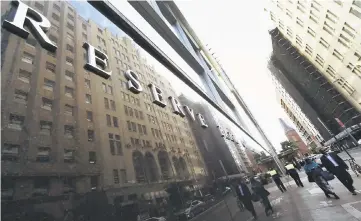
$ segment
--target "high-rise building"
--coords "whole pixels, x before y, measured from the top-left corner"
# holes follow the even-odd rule
[[[303,140],[309,147],[313,147],[320,146],[320,142],[324,141],[324,140],[318,131],[312,123],[302,111],[301,109],[293,99],[274,76],[272,79],[276,89],[277,102],[278,101],[285,112],[293,122],[298,132]]]
[[[165,197],[164,183],[189,181],[190,185],[201,185],[206,173],[204,163],[187,119],[174,114],[170,102],[165,109],[153,104],[149,83],[155,83],[166,95],[176,97],[172,84],[147,63],[130,38],[118,36],[91,20],[84,20],[70,3],[49,1],[47,2],[27,2],[30,6],[46,14],[52,25],[47,35],[58,47],[55,54],[46,50],[31,36],[26,40],[4,31],[2,36],[2,164],[2,198],[15,201],[30,199],[35,196],[60,196],[69,191],[79,194],[101,189],[107,193],[111,202],[116,201],[130,203],[139,198],[150,200]],[[84,69],[84,65],[88,58],[82,42],[88,42],[109,56],[109,60],[113,73],[109,79],[102,78]],[[130,93],[128,81],[124,73],[130,70],[136,72],[144,91],[139,94]],[[10,4],[3,4],[4,11],[9,12]]]
[[[298,1],[271,1],[269,8],[269,16],[277,27],[271,31],[273,50],[272,62],[286,79],[281,83],[326,140],[330,138],[330,134],[337,134],[342,130],[334,118],[338,118],[349,127],[361,122],[361,86],[361,74],[359,64],[361,60],[361,41],[360,32],[361,28],[360,7],[360,1],[310,1],[306,2]],[[294,90],[289,90],[284,84],[287,80]],[[326,128],[327,133],[323,132]]]
[[[299,135],[296,130],[287,124],[284,120],[280,118],[279,120],[282,127],[283,127],[285,134],[288,139],[288,141],[293,142],[297,145],[298,148],[298,152],[302,155],[303,155],[309,152],[309,150],[308,148]]]

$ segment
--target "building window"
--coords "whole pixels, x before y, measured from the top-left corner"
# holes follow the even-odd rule
[[[64,135],[66,138],[70,138],[70,139],[74,137],[74,127],[70,125],[65,125],[64,128]]]
[[[49,38],[52,42],[57,43],[57,37],[53,36],[55,35],[50,34],[49,37]]]
[[[24,52],[22,57],[22,61],[29,64],[33,64],[34,62],[34,60],[35,56],[29,53],[25,52]]]
[[[115,127],[119,127],[118,122],[118,121],[117,117],[113,117],[113,126]]]
[[[75,161],[75,157],[74,155],[75,151],[70,149],[64,149],[64,162],[71,163],[69,162],[73,162]]]
[[[31,74],[30,72],[20,69],[19,72],[19,74],[18,79],[26,83],[29,83],[30,82]]]
[[[108,85],[108,93],[112,95],[113,95],[113,91],[111,86]]]
[[[21,103],[26,104],[28,99],[28,93],[21,90],[16,89],[14,95],[14,101]]]
[[[43,11],[44,7],[43,5],[38,2],[35,2],[35,8],[36,8],[41,11]]]
[[[124,169],[120,169],[120,175],[122,183],[127,183],[127,179],[126,170]]]
[[[60,18],[57,14],[53,13],[52,14],[52,18],[57,21],[59,21]]]
[[[85,31],[87,29],[87,25],[83,23],[82,26],[82,27]]]
[[[26,44],[31,47],[35,47],[37,43],[37,41],[35,39],[31,38],[28,37],[26,40]]]
[[[111,124],[111,116],[107,114],[106,117],[107,126],[109,126],[110,128]]]
[[[127,121],[128,130],[131,131],[132,131],[132,126],[130,121]]]
[[[328,49],[330,45],[326,40],[321,37],[319,43],[325,47],[327,49]]]
[[[9,122],[8,127],[9,128],[17,130],[22,130],[22,129],[24,122],[25,118],[26,117],[17,115],[13,114],[10,114]]]
[[[340,60],[341,61],[343,61],[344,58],[342,54],[335,49],[333,53],[333,57],[334,56]]]
[[[10,144],[4,143],[1,149],[2,153],[2,160],[9,161],[14,161],[18,159],[19,155],[20,145],[12,144]]]
[[[88,136],[88,140],[89,142],[93,142],[95,139],[95,134],[93,130],[88,130],[87,132]]]
[[[74,21],[74,16],[70,15],[72,14],[67,14],[69,15],[67,16],[69,20]]]
[[[337,74],[334,68],[333,68],[330,64],[326,70],[327,73],[334,79],[336,79],[337,75]]]
[[[110,105],[112,110],[116,111],[116,107],[115,102],[114,100],[110,100]]]
[[[106,93],[107,93],[107,85],[104,83],[102,83],[103,92]]]
[[[74,30],[74,26],[69,23],[67,23],[67,28],[68,28],[73,31]]]
[[[95,164],[96,162],[96,152],[92,151],[90,151],[89,154],[89,163],[91,164]]]
[[[53,4],[53,7],[55,10],[60,12],[61,9],[60,6],[56,5],[58,4]]]
[[[323,67],[324,63],[324,59],[319,55],[317,53],[315,61],[322,67]]]
[[[66,115],[73,116],[74,112],[73,114],[74,110],[74,107],[70,105],[66,104],[65,106],[64,113]]]
[[[69,57],[66,57],[66,64],[72,66],[73,66],[73,59]]]
[[[36,177],[38,178],[34,178],[33,189],[34,187],[33,194],[31,195],[36,196],[44,196],[48,195],[49,189],[49,178],[45,177]]]
[[[87,115],[87,121],[92,122],[93,122],[93,113],[90,111],[86,111]]]
[[[46,121],[40,121],[40,131],[39,133],[43,135],[51,135],[52,127],[52,122]]]
[[[46,70],[52,73],[55,73],[56,65],[49,62],[46,62]]]
[[[70,97],[68,98],[73,98],[74,96],[74,89],[69,87],[65,87],[65,96]]]
[[[50,91],[53,91],[55,84],[55,82],[48,79],[44,78],[44,86],[43,88]]]
[[[115,184],[119,184],[119,174],[117,169],[113,169],[113,176],[114,182]]]
[[[314,31],[313,31],[309,26],[307,31],[311,36],[315,37],[316,35]]]
[[[74,81],[74,73],[70,72],[71,71],[66,71],[65,74],[65,79],[69,80],[70,81]]]
[[[307,44],[306,43],[305,52],[311,56],[312,56],[313,52],[313,49]]]
[[[91,190],[93,190],[93,191],[97,189],[98,187],[98,177],[96,176],[91,176],[90,178]]]
[[[89,89],[91,88],[91,84],[89,79],[85,79],[85,87]]]
[[[42,100],[42,107],[43,109],[51,111],[52,109],[53,103],[52,105],[52,100],[43,97]]]
[[[335,3],[342,7],[343,5],[342,1],[338,0],[333,0]]]
[[[104,98],[104,104],[106,109],[109,109],[109,102],[108,98]]]
[[[92,99],[90,94],[86,94],[85,97],[85,101],[87,104],[91,104],[92,103]]]
[[[37,155],[36,160],[38,162],[49,162],[50,160],[50,148],[48,147],[40,147],[39,146]]]
[[[73,53],[74,51],[74,47],[68,44],[67,43],[66,48],[67,50]],[[69,39],[72,40],[74,39]]]

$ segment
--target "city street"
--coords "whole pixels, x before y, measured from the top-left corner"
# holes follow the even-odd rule
[[[321,189],[315,184],[308,182],[306,174],[303,172],[300,173],[301,179],[305,186],[304,188],[297,188],[293,180],[285,183],[288,192],[282,194],[274,184],[270,184],[267,189],[271,192],[270,201],[274,208],[274,214],[268,217],[265,214],[262,206],[258,202],[254,203],[258,216],[258,220],[263,221],[269,221],[273,220],[282,221],[319,221],[326,220],[339,221],[343,220],[354,221],[361,220],[361,178],[357,177],[350,171],[354,181],[354,185],[360,195],[352,196],[337,178],[329,182],[339,196],[341,200],[327,199]],[[248,221],[253,219],[248,211],[239,211],[234,197],[230,195],[227,200],[217,204],[202,214],[193,219],[195,221],[216,221],[220,220],[231,221]],[[357,162],[361,163],[361,149],[350,150]],[[340,155],[343,159],[347,158],[345,153],[341,153]]]

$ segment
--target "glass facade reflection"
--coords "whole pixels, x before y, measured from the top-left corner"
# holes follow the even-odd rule
[[[196,211],[187,210],[189,201],[202,200],[205,195],[212,194],[219,200],[224,200],[217,182],[220,178],[230,175],[244,176],[251,173],[253,168],[245,152],[245,148],[260,150],[258,143],[211,105],[161,63],[161,59],[153,57],[143,49],[144,45],[137,45],[134,40],[86,2],[30,1],[18,3],[2,2],[2,21],[15,21],[21,8],[26,16],[24,28],[31,33],[27,36],[18,30],[3,26],[1,43],[2,95],[2,213],[4,220],[102,220],[106,219],[129,220],[142,220],[152,216],[165,217],[169,220],[188,219],[196,215]],[[191,78],[203,90],[207,83],[173,51],[175,62],[188,72]],[[141,18],[128,2],[113,4],[127,4],[128,12],[134,18]],[[39,14],[49,21],[49,29],[41,18]],[[134,73],[133,80],[125,74],[130,71]],[[160,47],[171,49],[163,40]],[[233,118],[237,117],[230,108],[226,108]],[[165,107],[156,103],[156,98],[165,103]],[[145,24],[144,30],[155,31]],[[50,43],[56,46],[56,51],[49,47]],[[109,79],[105,71],[112,71]],[[93,68],[85,67],[90,65],[94,58]],[[89,45],[84,47],[84,41]],[[46,37],[40,35],[42,31]]]

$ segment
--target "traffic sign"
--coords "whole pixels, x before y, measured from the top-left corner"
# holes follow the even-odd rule
[[[335,119],[339,125],[343,128],[345,128],[345,126],[342,121],[338,118],[335,118]]]

